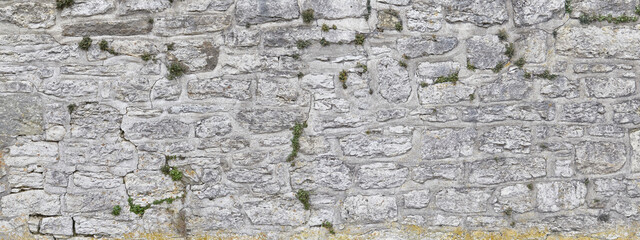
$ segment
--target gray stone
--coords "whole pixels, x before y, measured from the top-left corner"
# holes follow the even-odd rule
[[[555,104],[550,102],[534,102],[532,103],[524,103],[512,105],[506,105],[502,104],[481,106],[477,107],[468,107],[463,109],[461,120],[467,122],[490,122],[507,120],[508,119],[526,121],[552,121],[555,117]]]
[[[630,131],[629,135],[631,150],[631,161],[630,165],[631,167],[631,171],[634,173],[640,172],[640,133],[637,129],[633,129],[635,130]]]
[[[71,127],[70,131],[73,138],[95,139],[99,138],[120,136],[120,125],[122,121],[122,115],[116,108],[106,105],[92,103],[79,105],[71,114]]]
[[[485,27],[498,24],[501,24],[507,21],[509,17],[507,12],[506,3],[504,0],[465,0],[461,1],[455,0],[436,0],[447,10],[446,17],[447,21],[452,22],[469,22],[479,26]]]
[[[155,139],[174,138],[184,138],[189,137],[191,130],[190,124],[184,122],[176,119],[163,119],[161,120],[156,120],[141,122],[135,122],[128,126],[123,126],[124,134],[125,138],[132,140],[137,140],[145,138]]]
[[[122,221],[118,221],[114,219],[106,219],[94,218],[82,217],[78,216],[73,218],[75,225],[75,234],[89,235],[110,236],[116,237],[132,231],[132,225],[130,222]]]
[[[530,180],[542,177],[546,175],[546,160],[540,157],[524,158],[497,158],[480,160],[465,164],[465,167],[469,173],[468,175],[470,183],[485,184],[493,184],[517,181]]]
[[[70,24],[63,26],[62,34],[65,36],[75,36],[79,37],[88,36],[111,35],[119,36],[140,35],[151,33],[152,28],[152,24],[149,23],[147,19],[133,19],[129,20],[103,21],[89,21]]]
[[[411,141],[411,137],[407,136],[377,136],[371,135],[358,134],[346,136],[340,139],[340,146],[345,156],[366,157],[392,157],[401,155],[406,153],[412,148]]]
[[[359,185],[362,189],[372,189],[393,188],[401,186],[406,180],[408,175],[409,171],[406,167],[399,166],[395,164],[391,163],[375,163],[373,164],[363,165],[358,168],[357,173],[357,181]]]
[[[470,156],[473,154],[473,149],[474,141],[477,135],[476,131],[470,128],[464,128],[460,129],[451,129],[427,130],[423,138],[422,151],[422,160],[431,160],[449,158],[454,158]]]
[[[402,103],[407,101],[411,93],[411,87],[407,69],[400,66],[398,61],[391,58],[384,58],[378,63],[377,67],[379,72],[378,77],[380,92],[381,96],[391,103]]]
[[[239,0],[236,4],[236,10],[235,14],[237,20],[240,25],[251,24],[257,24],[282,20],[289,20],[298,18],[300,16],[299,7],[296,0],[282,0],[272,1],[260,0],[256,1],[252,0]]]
[[[2,215],[10,217],[14,217],[25,214],[37,214],[47,216],[52,216],[61,214],[60,213],[61,206],[60,195],[50,194],[42,190],[31,190],[29,191],[25,191],[4,196],[0,199],[0,203],[2,207]]]
[[[446,82],[448,83],[441,83],[418,88],[418,96],[421,104],[425,105],[440,104],[452,104],[464,101],[470,101],[476,88],[461,84],[455,84]]]
[[[51,27],[55,24],[56,14],[55,6],[53,2],[15,2],[13,4],[0,8],[0,21],[6,21],[15,24],[20,27],[29,28],[47,28]]]
[[[163,11],[171,6],[172,0],[149,0],[145,1],[129,0],[122,0],[120,4],[120,10],[122,10],[124,14],[130,14],[136,12],[159,12]]]
[[[611,0],[607,1],[591,0],[576,0],[571,2],[571,6],[573,10],[572,17],[578,17],[584,13],[593,15],[594,14],[598,14],[606,16],[611,15],[617,17],[622,15],[633,16],[636,5],[637,6],[638,2],[634,0]]]
[[[396,201],[395,197],[392,197],[376,195],[368,196],[357,195],[355,196],[349,196],[344,199],[341,208],[341,215],[344,221],[352,223],[380,223],[388,221],[394,221],[398,215]]]
[[[282,200],[276,199],[272,200],[260,199],[255,199],[255,201],[248,201],[243,204],[243,208],[251,222],[258,225],[294,226],[298,226],[303,224],[309,216],[309,211],[304,211],[302,204],[295,200]]]
[[[156,34],[162,36],[191,35],[209,33],[224,30],[231,24],[231,19],[229,15],[223,14],[214,14],[212,15],[191,15],[169,16],[156,18],[154,22],[153,31]]]
[[[415,111],[410,113],[410,115],[418,115],[421,120],[431,122],[444,122],[453,121],[458,119],[458,115],[459,109],[456,107],[448,106],[443,107],[431,108],[420,108]]]
[[[39,96],[33,95],[10,95],[0,97],[0,115],[3,116],[0,120],[0,150],[11,145],[15,136],[20,135],[29,135],[43,133],[43,104]]]
[[[627,151],[625,145],[621,143],[611,142],[600,142],[584,141],[576,145],[576,167],[578,171],[584,174],[607,174],[616,172],[622,168],[627,161]]]
[[[491,196],[491,192],[489,189],[477,188],[448,188],[438,192],[435,197],[435,203],[438,208],[446,212],[461,213],[480,213],[488,210],[489,200]]]
[[[342,1],[324,0],[305,0],[302,5],[302,9],[313,9],[315,18],[326,19],[330,19],[353,18],[363,16],[367,12],[366,5],[366,0],[346,0]]]
[[[621,126],[617,125],[595,125],[588,129],[588,134],[592,136],[605,137],[617,138],[619,139],[625,136],[627,129]]]
[[[69,8],[65,8],[61,13],[62,16],[91,16],[103,14],[109,12],[115,8],[115,3],[111,0],[76,0],[73,5]]]
[[[296,165],[301,165],[302,167],[295,169],[291,174],[291,183],[295,188],[308,189],[312,190],[321,187],[326,187],[337,190],[346,190],[352,186],[352,171],[340,160],[337,157],[329,155],[323,155],[314,159],[314,161],[297,163]]]
[[[571,80],[565,77],[561,76],[550,80],[545,80],[547,79],[542,80],[542,85],[540,89],[540,94],[546,97],[551,98],[556,98],[563,97],[569,99],[576,98],[580,96],[579,89],[579,82]]]
[[[640,99],[633,99],[631,100],[623,101],[612,105],[614,111],[613,118],[614,122],[619,124],[630,123],[636,124],[640,123]],[[604,114],[604,107],[602,111]]]
[[[446,53],[454,49],[458,44],[457,38],[453,37],[446,37],[437,36],[433,37],[411,37],[401,38],[397,40],[397,50],[402,54],[410,58],[414,58],[431,55],[441,55]]]
[[[532,139],[531,129],[527,127],[513,126],[498,126],[490,129],[481,135],[481,143],[479,150],[484,152],[491,153],[511,152],[516,153],[529,153]]]
[[[230,119],[224,116],[212,116],[212,117],[200,121],[200,122],[196,123],[195,134],[196,137],[203,138],[219,136],[224,136],[232,131],[232,127]]]
[[[509,59],[505,54],[506,48],[504,43],[495,35],[486,35],[484,36],[473,36],[467,40],[467,57],[468,63],[474,66],[479,69],[492,69],[500,63],[505,64]]]
[[[382,30],[388,30],[395,29],[396,24],[402,24],[402,20],[398,12],[392,9],[385,9],[387,10],[382,10],[377,12],[377,16],[378,20],[377,23],[376,28]]]
[[[585,78],[586,93],[588,97],[603,98],[615,98],[627,96],[634,94],[636,91],[636,84],[635,79],[627,78]]]
[[[202,231],[229,229],[235,229],[245,225],[245,218],[244,214],[237,204],[236,206],[231,198],[217,198],[216,201],[207,199],[195,200],[193,199],[189,200],[188,205],[193,207],[187,211],[185,226],[188,231]]]
[[[406,109],[390,109],[386,110],[381,110],[377,112],[376,113],[376,120],[379,122],[384,122],[397,119],[401,119],[405,117],[407,113]]]
[[[40,226],[40,232],[44,234],[50,234],[58,236],[73,236],[73,221],[71,217],[46,217],[42,219]]]
[[[430,194],[429,190],[416,190],[407,193],[403,195],[404,201],[404,206],[407,208],[412,208],[416,209],[423,208],[427,207],[430,201]]]
[[[202,79],[189,81],[187,87],[187,92],[190,99],[197,99],[224,98],[230,98],[240,100],[246,100],[251,98],[250,85],[251,87],[251,81],[238,80],[232,79],[224,79],[213,78],[209,79]]]
[[[188,3],[186,7],[187,11],[194,12],[201,12],[209,10],[224,11],[228,9],[234,2],[234,0],[193,0]]]
[[[258,133],[266,133],[279,132],[291,128],[297,123],[303,123],[303,113],[296,110],[282,110],[261,108],[259,109],[248,109],[239,111],[236,115],[236,120],[248,128],[251,132]]]
[[[442,6],[426,4],[422,3],[413,3],[411,6],[412,8],[406,12],[407,21],[407,28],[412,31],[423,32],[433,32],[437,31],[441,29],[443,24],[444,18],[443,10]],[[410,0],[406,0],[407,2]]]
[[[531,82],[525,80],[523,71],[518,69],[519,70],[513,70],[507,73],[502,74],[499,79],[492,83],[481,86],[476,92],[482,102],[495,102],[527,99],[533,88]]]
[[[560,115],[560,120],[564,122],[572,122],[589,123],[593,123],[602,122],[604,119],[605,108],[603,104],[596,102],[583,102],[579,103],[574,103],[564,104],[562,107],[562,115]]]
[[[134,173],[125,175],[124,181],[127,191],[128,196],[134,199],[134,203],[141,205],[145,205],[150,204],[154,201],[163,199],[180,197],[182,195],[183,187],[181,183],[176,181],[173,181],[170,176],[166,175],[159,171],[139,171]]]
[[[564,3],[562,0],[558,0],[544,1],[545,0],[537,1],[517,0],[513,2],[514,13],[515,13],[514,21],[517,26],[526,26],[535,24],[545,22],[552,18],[554,15],[564,11]]]
[[[516,47],[518,48],[522,47],[523,57],[527,63],[542,63],[546,61],[548,52],[549,45],[547,42],[549,35],[546,31],[540,30],[532,30],[524,35],[524,38],[516,43]]]
[[[150,79],[145,76],[135,76],[127,75],[119,79],[111,85],[113,96],[118,100],[126,102],[144,102],[149,101],[149,93],[151,89]]]
[[[556,50],[560,54],[568,56],[584,58],[608,58],[631,59],[640,59],[640,51],[629,50],[640,43],[640,36],[637,29],[626,26],[606,26],[602,27],[592,26],[583,27],[562,27],[557,32]]]
[[[560,182],[556,181],[556,182],[535,183],[535,187],[537,190],[537,210],[544,212],[555,212],[563,210],[571,210],[579,207],[585,203],[585,199],[587,192],[587,188],[582,182],[574,181]]]
[[[428,164],[424,163],[411,169],[411,179],[416,182],[420,183],[424,183],[429,180],[457,180],[462,174],[462,168],[460,164],[450,164],[444,163]]]
[[[523,184],[518,184],[510,186],[506,186],[500,189],[497,195],[497,201],[496,205],[499,207],[500,211],[504,211],[510,209],[514,212],[520,213],[529,212],[535,208],[535,200],[534,191],[527,186]]]
[[[161,78],[154,83],[151,92],[150,96],[152,100],[159,100],[174,101],[179,99],[181,92],[182,88],[179,82],[174,80],[170,80],[166,78]]]

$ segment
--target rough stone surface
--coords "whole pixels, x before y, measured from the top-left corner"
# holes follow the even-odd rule
[[[634,239],[640,215],[640,97],[638,89],[640,23],[635,19],[640,0],[157,0],[75,0],[67,7],[54,0],[0,0],[0,239],[374,239],[447,239],[470,238],[503,239]],[[321,225],[331,222],[335,236]],[[91,38],[91,45],[80,44],[84,36]],[[122,209],[117,217],[111,213],[117,205]],[[583,15],[600,16],[590,22]]]

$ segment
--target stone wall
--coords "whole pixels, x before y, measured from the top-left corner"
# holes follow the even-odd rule
[[[640,105],[637,84],[640,35],[638,0],[137,0],[77,0],[68,5],[63,1],[0,0],[0,199],[0,239],[170,238],[204,239],[217,237],[277,239],[374,238],[400,239],[485,238],[545,238],[553,236],[589,236],[597,238],[639,237],[636,223],[640,218]]]

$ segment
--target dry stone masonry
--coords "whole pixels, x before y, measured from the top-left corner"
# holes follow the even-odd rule
[[[640,94],[638,78],[640,63],[640,0],[143,0],[0,0],[0,239],[403,239],[538,239],[576,237],[640,239]]]

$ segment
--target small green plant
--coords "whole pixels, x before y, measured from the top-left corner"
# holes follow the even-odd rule
[[[553,37],[556,38],[558,33],[556,29],[554,29],[552,33]]]
[[[312,9],[307,9],[303,11],[302,10],[302,14],[303,22],[307,24],[311,23],[314,19],[314,10]]]
[[[396,31],[401,32],[403,30],[403,26],[402,22],[397,22],[395,25],[395,27]]]
[[[534,76],[549,80],[553,80],[554,79],[559,75],[551,74],[549,70],[545,70],[544,72],[540,74],[537,74]]]
[[[153,18],[149,18],[148,21],[149,24],[153,24],[154,23],[154,19]]]
[[[300,58],[300,54],[296,53],[292,55],[292,58],[296,60],[299,60]]]
[[[173,51],[175,48],[175,43],[170,43],[165,46],[167,46],[167,50],[169,51]]]
[[[469,98],[471,102],[472,101],[475,99],[475,95],[472,93],[473,94],[469,94]]]
[[[112,213],[112,215],[116,216],[120,215],[121,211],[121,209],[120,205],[115,205],[117,206],[114,206],[111,213]]]
[[[604,222],[608,222],[610,220],[610,216],[607,214],[603,214],[599,215],[597,219],[599,220],[597,221]]]
[[[601,22],[606,21],[609,23],[621,24],[622,23],[635,22],[639,19],[638,18],[637,16],[628,16],[625,14],[622,15],[617,17],[614,17],[610,14],[606,16],[602,15],[589,15],[584,13],[580,15],[579,20],[581,24],[589,24],[593,22]]]
[[[142,216],[146,210],[150,208],[152,206],[149,204],[145,205],[147,206],[138,205],[133,203],[133,198],[129,197],[128,199],[128,203],[130,208],[129,210],[134,213],[138,215]]]
[[[74,0],[56,0],[56,5],[57,9],[61,10],[67,7],[72,7],[70,6],[74,4]]]
[[[527,186],[527,187],[529,190],[533,190],[534,186],[532,183],[528,183]]]
[[[589,185],[590,181],[589,178],[584,179],[583,181],[585,185]]]
[[[640,15],[640,5],[639,5],[635,7],[635,13],[636,15]]]
[[[475,71],[477,69],[475,65],[471,64],[469,60],[467,58],[467,64],[466,68],[471,71]]]
[[[573,10],[571,4],[571,0],[565,0],[565,12],[569,14],[571,14]]]
[[[297,74],[297,76],[300,80],[302,77],[304,77],[304,73],[300,72]]]
[[[524,77],[527,79],[531,79],[532,78],[532,74],[530,72],[526,71],[524,71]]]
[[[329,30],[329,26],[327,24],[323,24],[321,29],[322,29],[323,32],[328,32]]]
[[[309,210],[310,208],[310,192],[302,189],[299,189],[297,193],[296,194],[297,199],[303,204],[305,210]]]
[[[298,40],[296,43],[297,48],[300,49],[304,49],[309,47],[310,45],[311,47],[311,42],[306,40]]]
[[[501,61],[502,62],[498,62],[494,68],[491,70],[495,73],[499,73],[503,68],[505,64],[505,63]]]
[[[331,28],[334,30],[337,30],[337,26],[334,24],[334,26],[333,24]]]
[[[160,171],[166,175],[169,175],[171,168],[170,166],[166,165],[165,165],[161,167]]]
[[[174,200],[175,202],[176,198],[170,197],[168,198],[158,200],[154,200],[153,203],[154,205],[158,205],[163,203],[166,202],[169,204],[171,204]]]
[[[518,66],[519,68],[523,68],[526,63],[526,60],[522,57],[520,58],[516,61],[515,61],[514,65]]]
[[[435,84],[450,82],[454,84],[454,85],[457,84],[458,79],[458,71],[457,71],[453,73],[452,73],[447,76],[442,76],[438,77],[434,83]]]
[[[297,123],[293,126],[292,130],[293,136],[291,140],[292,151],[291,152],[288,156],[286,160],[288,162],[292,162],[297,156],[298,152],[300,148],[300,144],[299,139],[303,132],[304,128],[306,128],[308,123],[304,122],[302,123]]]
[[[167,78],[170,80],[172,80],[176,79],[180,77],[184,74],[186,70],[184,66],[181,64],[177,62],[173,62],[168,66],[168,70],[169,74]]]
[[[368,21],[370,17],[372,8],[371,5],[370,0],[367,0],[366,5],[367,13],[365,15],[365,20],[367,20]]]
[[[509,207],[504,210],[504,214],[507,216],[511,216],[513,213],[513,212],[512,208]]]
[[[407,60],[410,58],[405,54],[403,54],[402,57],[403,59]]]
[[[69,114],[71,114],[76,110],[78,106],[76,104],[72,103],[73,104],[69,104],[67,107]]]
[[[347,89],[346,81],[347,81],[348,76],[346,70],[342,70],[339,74],[339,79],[342,84],[343,88],[343,89]]]
[[[113,55],[118,55],[113,48],[110,48],[108,42],[104,39],[99,42],[99,46],[100,50],[108,52]]]
[[[407,68],[408,66],[408,64],[404,61],[399,61],[399,65],[404,68]]]
[[[507,41],[509,37],[508,34],[505,29],[501,29],[501,31],[500,29],[497,35],[498,37],[501,41]]]
[[[357,62],[356,67],[360,68],[364,71],[361,72],[365,73],[369,70],[368,69],[367,65],[363,64],[362,64],[359,62]]]
[[[141,55],[141,59],[146,62],[147,61],[148,61],[152,59],[152,55],[149,53],[145,53]]]
[[[361,33],[357,33],[355,36],[355,44],[358,45],[363,45],[365,40],[365,35]]]
[[[425,88],[429,86],[428,83],[424,82],[421,82],[420,85],[422,88]]]
[[[328,221],[324,221],[321,226],[329,231],[329,233],[334,234],[335,234],[335,229],[334,231],[333,225],[332,223]]]
[[[92,43],[92,39],[89,37],[85,36],[79,43],[78,45],[80,49],[87,51],[90,47]]]
[[[172,179],[174,181],[180,181],[182,179],[183,175],[184,174],[177,169],[176,168],[172,168],[169,173],[169,175]]]
[[[327,46],[331,44],[324,38],[323,37],[320,41],[321,46]]]
[[[514,45],[513,43],[510,43],[505,45],[505,55],[509,57],[510,60],[515,54],[515,50]]]

